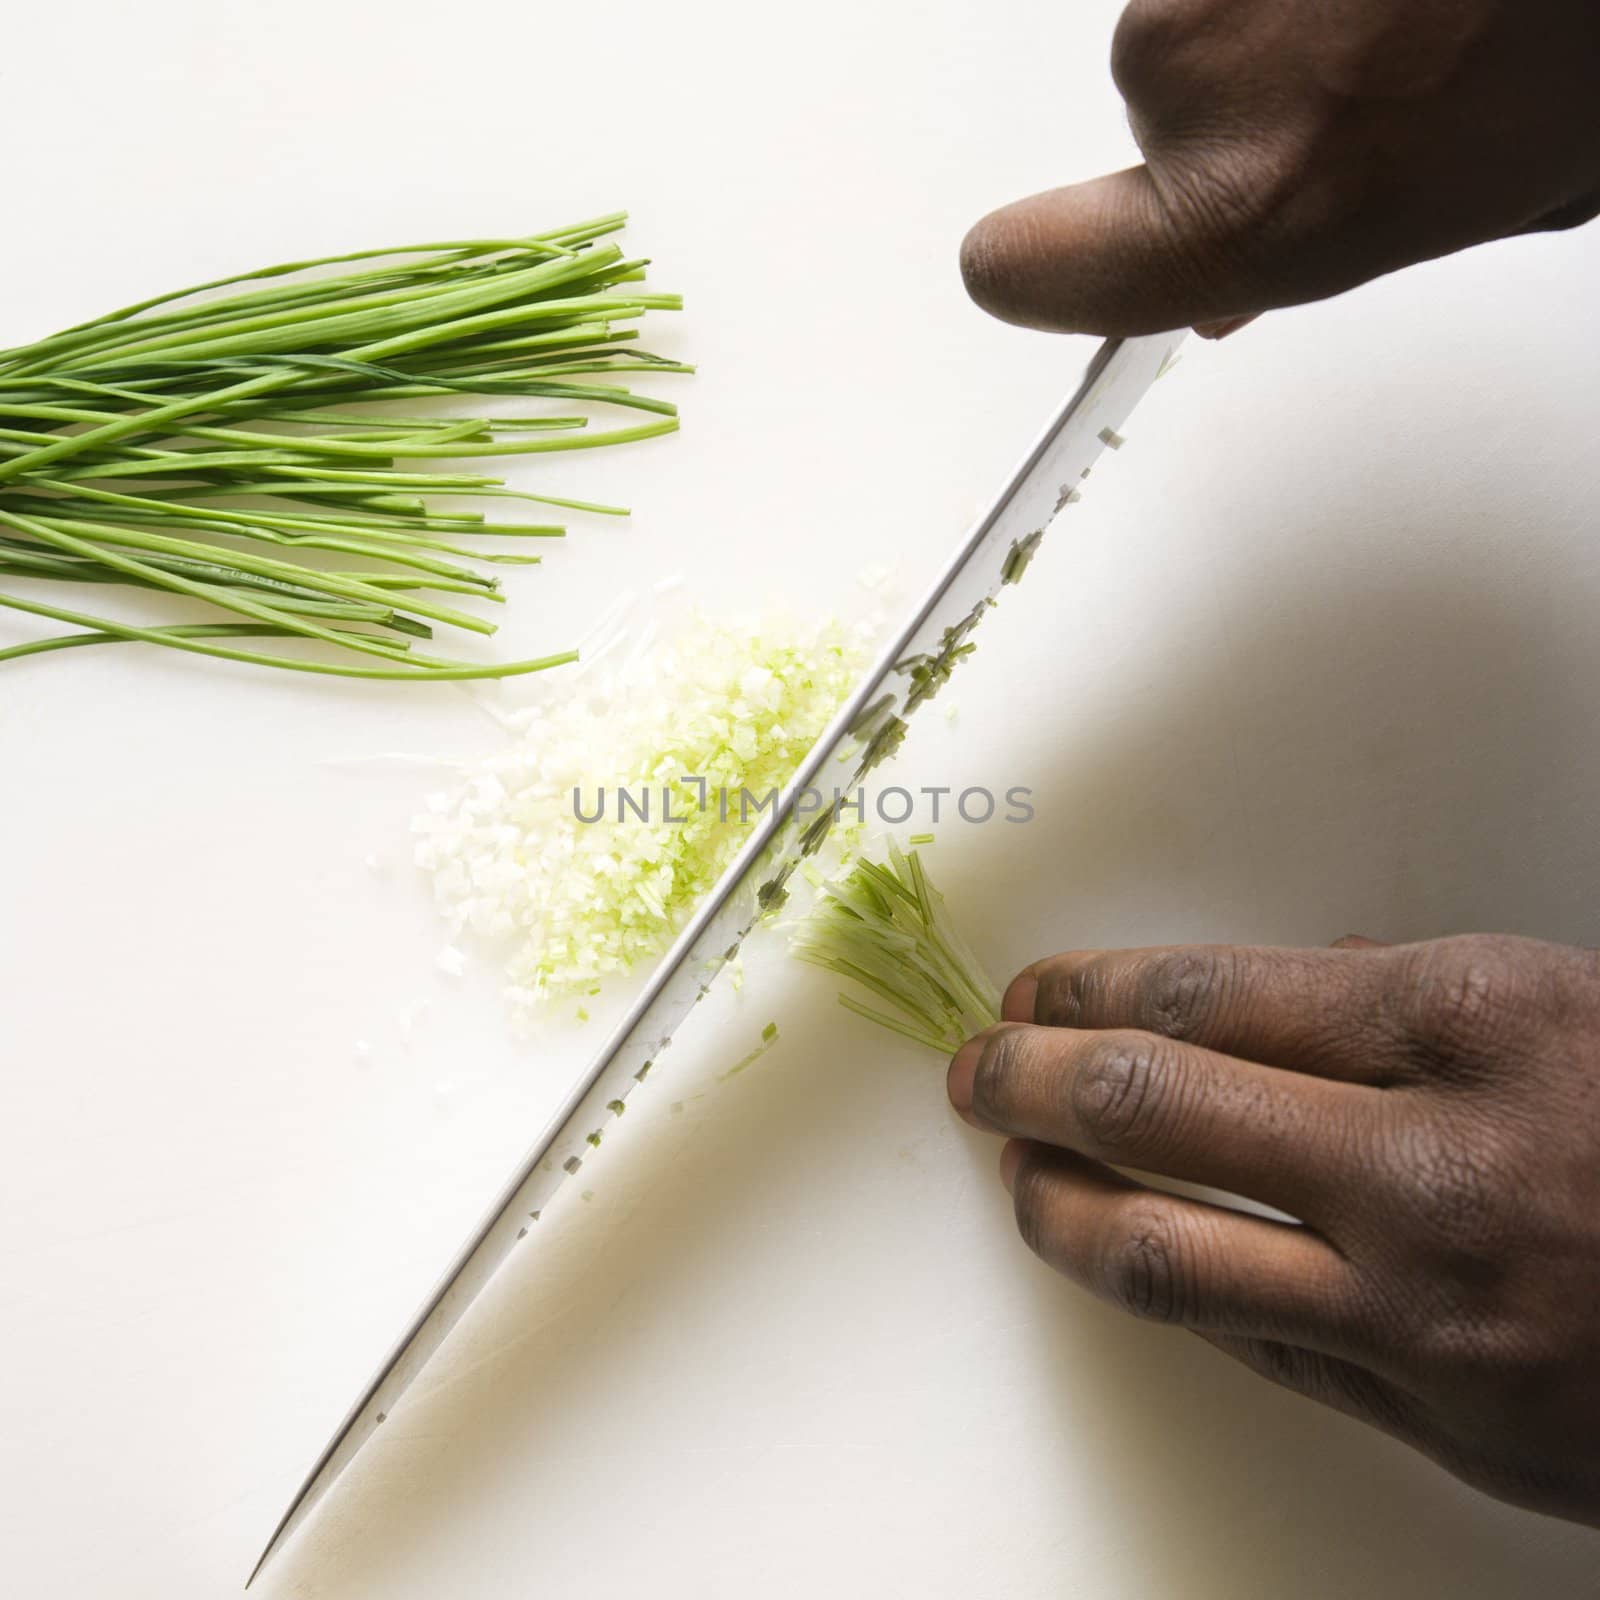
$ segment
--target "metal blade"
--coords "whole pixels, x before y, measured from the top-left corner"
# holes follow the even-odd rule
[[[940,690],[1001,587],[1018,579],[1055,515],[1072,501],[1104,448],[1121,444],[1117,431],[1183,342],[1180,333],[1105,343],[1094,357],[1078,391],[1058,410],[990,510],[970,533],[908,621],[802,764],[778,805],[762,815],[749,841],[655,971],[635,1004],[568,1094],[545,1130],[339,1426],[274,1532],[245,1587],[297,1529],[378,1428],[506,1258],[539,1228],[541,1215],[563,1183],[601,1143],[610,1122],[623,1114],[632,1091],[649,1076],[680,1027],[762,915],[783,901],[789,876],[820,845],[837,812],[830,804],[806,817],[795,799],[814,793],[826,772],[830,789],[853,793],[874,767],[897,751],[909,718]]]

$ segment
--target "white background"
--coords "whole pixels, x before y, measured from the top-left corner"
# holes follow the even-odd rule
[[[863,1031],[810,975],[769,958],[673,1051],[675,1079],[608,1149],[549,1248],[522,1257],[260,1590],[291,1597],[713,1596],[1498,1597],[1591,1593],[1600,1539],[1479,1499],[1400,1447],[1264,1386],[1184,1334],[1129,1324],[1045,1274],[1015,1239],[989,1144],[953,1122],[937,1062]],[[965,303],[954,261],[964,227],[995,202],[1123,163],[1132,149],[1104,66],[1116,4],[917,5],[171,3],[17,9],[0,60],[7,250],[0,264],[0,342],[29,339],[135,296],[268,261],[375,243],[538,228],[627,204],[633,242],[691,308],[649,343],[699,360],[678,438],[532,468],[529,479],[635,504],[631,524],[586,526],[516,585],[504,653],[564,647],[613,594],[681,571],[702,606],[862,610],[857,568],[887,559],[913,587],[933,571],[1092,349],[999,327]],[[389,750],[477,755],[498,733],[465,693],[268,679],[130,649],[75,653],[0,669],[0,1589],[30,1596],[210,1597],[234,1591],[330,1428],[597,1038],[593,1027],[519,1045],[506,1032],[489,963],[453,987],[432,968],[441,933],[407,864],[406,828],[430,777],[329,764]],[[1191,351],[1007,606],[903,769],[911,781],[1035,786],[1032,828],[943,829],[932,860],[997,975],[1053,947],[1199,939],[1322,942],[1354,928],[1394,939],[1479,927],[1596,940],[1600,551],[1594,538],[1598,232],[1496,246]],[[773,1017],[784,1037],[756,1071],[714,1082]],[[407,1038],[397,1019],[420,996],[432,1006]]]

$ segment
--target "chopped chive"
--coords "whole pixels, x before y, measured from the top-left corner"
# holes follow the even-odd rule
[[[762,1030],[760,1043],[750,1052],[726,1071],[719,1075],[719,1081],[727,1081],[741,1074],[758,1061],[766,1054],[778,1037],[778,1028],[776,1022],[770,1022]]]

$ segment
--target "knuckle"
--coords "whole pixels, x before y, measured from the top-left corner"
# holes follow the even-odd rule
[[[1467,936],[1424,947],[1415,983],[1415,1032],[1438,1066],[1479,1065],[1504,1053],[1516,1044],[1529,1023],[1532,995],[1518,941],[1492,936]]]
[[[1151,1035],[1112,1032],[1090,1041],[1067,1085],[1069,1116],[1101,1152],[1110,1156],[1149,1148],[1161,1135],[1176,1095],[1177,1066],[1171,1045]]]
[[[1193,1316],[1195,1308],[1192,1279],[1178,1232],[1170,1217],[1157,1210],[1142,1208],[1128,1213],[1105,1247],[1100,1264],[1101,1284],[1108,1298],[1120,1308],[1142,1319],[1165,1323],[1183,1322]]]
[[[1230,87],[1250,72],[1251,60],[1228,0],[1133,0],[1119,22],[1112,44],[1112,72],[1156,187],[1171,274],[1195,293],[1227,291],[1226,300],[1236,308],[1256,309],[1331,294],[1379,271],[1379,258],[1358,261],[1350,245],[1337,252],[1314,247],[1337,236],[1380,198],[1384,168],[1375,161],[1360,161],[1319,103],[1262,105],[1259,94]]]
[[[1180,1040],[1193,1039],[1219,1010],[1225,1007],[1234,984],[1234,960],[1228,952],[1219,949],[1195,948],[1176,951],[1154,958],[1144,977],[1137,1007],[1140,1021],[1149,1032]]]
[[[1035,1001],[1035,1020],[1040,1024],[1063,1028],[1074,1028],[1093,1025],[1089,1019],[1105,1008],[1111,997],[1104,958],[1097,958],[1081,962],[1057,961],[1047,964],[1038,971],[1038,988]]]
[[[1459,1380],[1486,1376],[1498,1387],[1518,1386],[1536,1377],[1541,1365],[1521,1333],[1493,1311],[1470,1306],[1435,1303],[1417,1319],[1410,1343],[1412,1356],[1418,1370]]]
[[[1126,99],[1134,99],[1158,76],[1169,57],[1168,43],[1174,7],[1162,0],[1134,0],[1124,11],[1113,34],[1110,65],[1114,83]]]
[[[1492,1264],[1512,1222],[1507,1201],[1508,1175],[1498,1139],[1491,1129],[1463,1128],[1456,1119],[1429,1118],[1406,1127],[1399,1138],[1393,1168],[1399,1172],[1400,1200],[1420,1227],[1424,1248],[1459,1281],[1483,1287],[1495,1271]]]
[[[1562,1336],[1562,1307],[1556,1291],[1532,1298],[1508,1281],[1488,1290],[1448,1282],[1438,1285],[1414,1308],[1396,1348],[1419,1388],[1442,1386],[1478,1395],[1479,1416],[1512,1434],[1570,1398],[1569,1377],[1576,1368],[1593,1360],[1593,1343],[1580,1346]]]
[[[1470,1112],[1463,1107],[1443,1117],[1435,1113],[1399,1125],[1384,1163],[1393,1176],[1383,1187],[1382,1233],[1367,1242],[1383,1264],[1376,1278],[1391,1346],[1419,1373],[1467,1383],[1491,1379],[1500,1390],[1534,1393],[1560,1340],[1567,1305],[1600,1287],[1600,1273],[1582,1265],[1593,1256],[1588,1209],[1579,1223],[1556,1196],[1561,1185],[1524,1134],[1492,1109]]]
[[[1131,0],[1120,17],[1112,38],[1111,69],[1114,82],[1127,99],[1153,86],[1171,82],[1183,65],[1189,47],[1213,28],[1219,9],[1216,0]]]

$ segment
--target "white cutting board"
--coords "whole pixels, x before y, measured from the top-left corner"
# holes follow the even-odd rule
[[[1185,1335],[1128,1324],[1045,1274],[1015,1240],[989,1145],[952,1121],[937,1065],[838,1012],[827,984],[768,959],[675,1049],[674,1072],[568,1206],[560,1247],[526,1258],[260,1591],[310,1600],[496,1600],[515,1594],[713,1596],[1478,1597],[1579,1594],[1593,1581],[1600,1539],[1483,1501],[1396,1445],[1261,1385]],[[638,246],[692,309],[653,343],[701,361],[677,439],[552,465],[542,481],[635,504],[632,525],[588,527],[517,584],[505,652],[561,647],[615,593],[681,572],[704,607],[871,608],[854,575],[869,559],[896,563],[909,592],[933,570],[1093,348],[1002,328],[967,307],[954,265],[963,227],[1002,198],[1123,163],[1131,150],[1104,65],[1116,5],[532,5],[101,3],[12,16],[0,69],[9,248],[0,262],[0,339],[25,339],[140,294],[270,260],[371,243],[540,226],[628,203]],[[430,778],[328,764],[385,750],[475,755],[497,732],[462,693],[268,680],[110,649],[0,671],[0,1063],[0,1591],[179,1600],[232,1593],[334,1421],[599,1035],[562,1029],[534,1048],[508,1037],[487,965],[452,986],[432,968],[440,934],[406,862],[405,828]],[[1599,230],[1486,250],[1190,352],[1007,605],[903,766],[907,781],[1036,788],[1033,826],[944,831],[932,860],[998,975],[1050,947],[1200,938],[1306,941],[1492,928],[1596,939],[1600,542],[1595,539]],[[714,1085],[772,1018],[783,1038],[756,1070]]]

